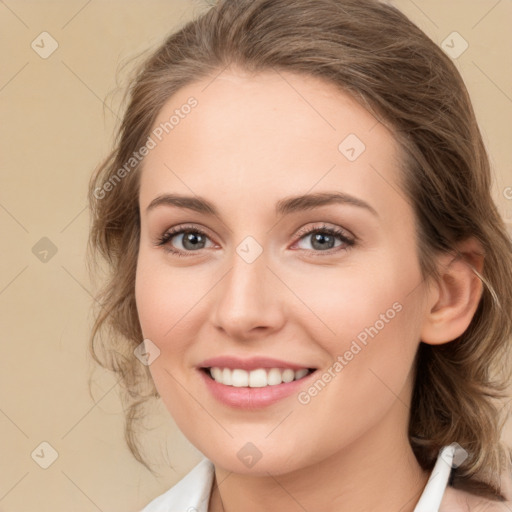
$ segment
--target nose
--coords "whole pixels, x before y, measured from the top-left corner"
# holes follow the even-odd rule
[[[222,330],[230,338],[238,340],[246,340],[268,335],[281,329],[285,319],[284,293],[286,288],[267,265],[267,260],[264,253],[253,262],[249,263],[235,253],[233,259],[233,263],[231,268],[216,286],[213,301],[212,322],[216,329]]]

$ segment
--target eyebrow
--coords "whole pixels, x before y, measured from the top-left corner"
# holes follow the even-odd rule
[[[370,205],[361,199],[341,192],[317,193],[287,197],[276,202],[275,212],[279,215],[285,215],[300,211],[308,210],[332,204],[344,204],[353,206],[368,210],[375,216],[379,216],[376,210]],[[146,209],[147,212],[161,205],[173,206],[190,210],[208,215],[219,216],[217,208],[209,201],[198,196],[186,196],[178,194],[163,194],[153,199]]]

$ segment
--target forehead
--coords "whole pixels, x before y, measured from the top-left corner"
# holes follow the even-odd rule
[[[271,71],[253,74],[230,70],[183,87],[166,102],[152,126],[151,133],[155,146],[144,159],[141,183],[141,202],[147,204],[163,188],[189,194],[193,193],[205,196],[221,191],[227,197],[244,197],[245,205],[261,203],[262,196],[256,197],[256,191],[263,191],[266,199],[310,191],[332,189],[363,196],[368,200],[382,192],[389,193],[389,182],[396,182],[398,162],[396,143],[391,132],[370,113],[335,85],[315,77],[284,72]]]

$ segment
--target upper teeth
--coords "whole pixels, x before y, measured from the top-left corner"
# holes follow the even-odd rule
[[[278,368],[266,369],[261,368],[253,370],[249,372],[242,369],[234,369],[214,367],[210,369],[210,374],[214,380],[225,385],[237,387],[263,387],[281,384],[283,382],[287,383],[301,378],[308,374],[309,370],[304,368],[296,371],[289,369],[282,370]]]

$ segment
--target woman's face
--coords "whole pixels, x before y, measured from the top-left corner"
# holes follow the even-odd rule
[[[215,464],[237,473],[280,474],[318,462],[362,442],[372,451],[377,444],[406,439],[414,357],[418,346],[426,301],[416,251],[413,212],[398,184],[398,154],[393,135],[366,110],[330,84],[316,78],[269,72],[250,76],[231,70],[180,89],[165,105],[154,124],[140,183],[141,236],[136,279],[136,298],[140,322],[150,353],[159,354],[149,366],[152,376],[165,405],[186,437]],[[220,367],[220,382],[213,381],[201,367]],[[170,196],[186,196],[189,206],[209,204],[211,208],[185,208],[185,200],[178,205]],[[299,380],[287,382],[300,368],[316,370]],[[323,195],[338,194],[338,200],[319,202]],[[208,361],[215,357],[233,357],[243,361]],[[174,228],[185,229],[186,233],[168,234]],[[274,377],[285,382],[266,386]],[[277,361],[257,361],[252,358],[271,358]]]

